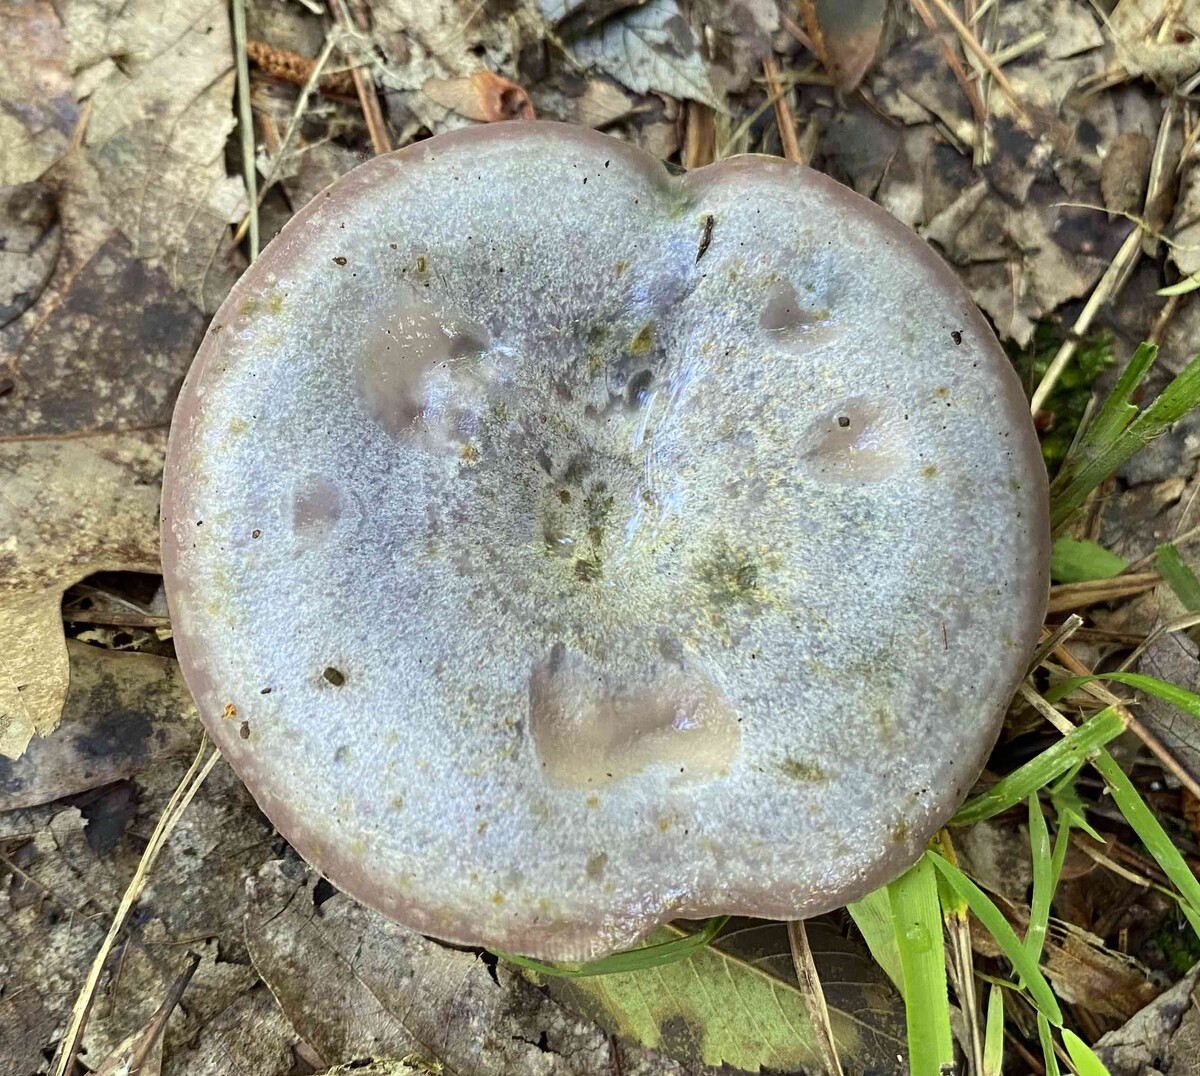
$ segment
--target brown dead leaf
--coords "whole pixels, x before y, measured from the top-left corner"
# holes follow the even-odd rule
[[[535,119],[535,111],[528,94],[521,86],[488,70],[479,70],[466,77],[446,79],[428,79],[421,89],[431,100],[469,119],[481,122],[492,122],[519,119]]]
[[[81,149],[87,170],[73,168],[75,195],[87,192],[87,212],[127,238],[132,256],[159,271],[201,311],[212,313],[240,271],[227,225],[241,218],[246,203],[242,181],[227,174],[224,156],[226,140],[233,128],[233,49],[227,6],[209,0],[199,6],[191,0],[135,0],[115,6],[100,0],[81,0],[66,7],[66,30],[76,94],[89,102]]]
[[[1189,1057],[1175,1055],[1174,1040],[1188,1014],[1195,1014],[1197,1002],[1195,992],[1200,973],[1200,964],[1196,964],[1180,981],[1135,1015],[1122,1027],[1103,1036],[1095,1045],[1095,1051],[1112,1076],[1147,1076],[1154,1071],[1167,1072],[1177,1076],[1192,1076],[1195,1068],[1183,1067]],[[1174,1054],[1181,1063],[1178,1068],[1170,1064]],[[1195,1059],[1194,1046],[1181,1041],[1180,1046],[1192,1046],[1191,1058]]]
[[[191,949],[202,957],[183,1002],[169,1018],[163,1049],[163,1076],[225,1076],[234,1071],[254,1072],[255,1076],[288,1076],[297,1036],[249,966],[242,937],[246,879],[272,851],[272,832],[238,780],[224,764],[217,766],[182,819],[157,864],[127,932],[105,968],[84,1038],[85,1056],[97,1065],[151,1018],[180,969],[183,954]],[[135,815],[115,844],[94,848],[87,820],[78,808],[55,804],[0,813],[0,1040],[0,1073],[44,1071],[43,1051],[55,1044],[152,828],[188,763],[168,759],[140,775]],[[231,1057],[247,1061],[240,1070],[229,1066]]]
[[[0,39],[3,43],[3,61],[0,65],[0,113],[0,187],[35,181],[66,151],[80,110],[67,69],[67,44],[56,7],[46,0],[36,0],[25,4],[6,4],[0,14]]]
[[[147,654],[127,654],[68,640],[70,679],[62,721],[54,735],[33,740],[18,761],[0,757],[0,812],[44,803],[129,777],[167,759],[194,755],[200,731],[194,705],[175,660]]]
[[[297,858],[267,862],[252,881],[246,923],[246,942],[255,966],[299,1034],[327,1058],[418,1056],[439,1061],[458,1076],[561,1076],[609,1076],[614,1071],[613,1046],[602,1030],[562,1008],[503,963],[490,967],[475,953],[448,948],[397,925],[339,893],[317,904],[316,879]],[[667,1058],[635,1050],[622,1052],[619,1070],[628,1075],[680,1076],[686,1070]]]
[[[158,1076],[162,1068],[162,1041],[168,1019],[180,1000],[200,962],[199,955],[190,954],[188,964],[171,985],[162,1003],[142,1029],[128,1037],[96,1070],[95,1076]]]
[[[887,7],[886,0],[865,0],[852,4],[839,0],[798,0],[801,23],[817,50],[819,59],[839,89],[849,92],[859,85],[871,64],[880,41]]]
[[[1101,175],[1101,188],[1105,204],[1111,213],[1135,214],[1141,207],[1149,174],[1152,148],[1149,138],[1142,131],[1127,131],[1117,137],[1104,158]]]
[[[1126,1020],[1158,996],[1161,988],[1152,981],[1150,970],[1135,959],[1105,946],[1101,938],[1068,922],[1051,917],[1045,939],[1043,968],[1058,997],[1100,1015]],[[1019,936],[1023,936],[1029,920],[1029,906],[996,894],[996,902]],[[971,933],[973,947],[984,956],[1002,959],[1002,952],[988,931],[976,921]]]
[[[12,321],[36,301],[49,279],[58,259],[61,242],[55,199],[48,187],[36,181],[0,189],[0,329]],[[6,377],[4,391],[11,392],[14,386],[11,377]]]
[[[69,665],[60,612],[62,595],[69,585],[98,570],[157,571],[158,484],[165,438],[163,430],[131,434],[99,434],[75,438],[0,440],[0,482],[6,494],[0,501],[0,533],[6,537],[0,551],[0,721],[0,754],[18,758],[34,734],[45,735],[57,725],[66,696]]]

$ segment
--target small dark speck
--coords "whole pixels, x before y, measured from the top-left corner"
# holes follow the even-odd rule
[[[242,721],[240,725],[239,734],[242,739],[249,739],[250,735],[250,726],[248,721]]]
[[[254,540],[260,537],[262,532],[258,529],[252,531],[251,536]]]
[[[260,694],[265,695],[271,694],[272,689],[269,687],[261,689]]]
[[[340,266],[343,266],[347,264],[347,258],[343,256],[339,256],[332,259],[334,263]]]
[[[203,522],[202,520],[197,520],[196,525],[198,526],[202,526]]]
[[[324,669],[322,674],[325,680],[335,687],[343,686],[346,682],[346,677],[340,670],[335,667],[329,666]]]
[[[951,331],[951,337],[955,345],[961,345],[963,336],[961,332],[957,330]]]
[[[604,167],[607,169],[610,165],[610,161],[606,159]]]
[[[851,423],[850,417],[843,415],[842,416],[838,416],[837,421],[839,427],[844,429],[849,427]]]

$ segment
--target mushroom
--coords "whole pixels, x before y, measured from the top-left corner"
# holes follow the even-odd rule
[[[1047,600],[1047,477],[1020,384],[986,323],[940,258],[881,209],[819,174],[777,159],[738,156],[675,178],[650,156],[601,134],[553,123],[517,122],[444,134],[361,165],[301,210],[238,283],[215,319],[178,398],[164,484],[163,559],[178,656],[209,732],[280,832],[339,888],[402,924],[442,939],[554,959],[590,959],[628,946],[668,919],[730,913],[789,919],[816,914],[861,896],[910,865],[977,779],[1036,640]]]

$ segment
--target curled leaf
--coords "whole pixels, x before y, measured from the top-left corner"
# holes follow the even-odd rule
[[[535,119],[535,111],[526,89],[510,80],[484,69],[465,77],[445,79],[429,79],[421,86],[425,95],[435,102],[469,119],[481,122],[492,122],[519,119]]]

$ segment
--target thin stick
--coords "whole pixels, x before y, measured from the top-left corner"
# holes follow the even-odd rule
[[[1035,651],[1028,665],[1028,672],[1031,673],[1039,667],[1044,659],[1058,646],[1064,643],[1082,627],[1084,621],[1078,614],[1072,613],[1060,626],[1051,633],[1046,635]]]
[[[392,148],[376,90],[373,76],[366,72],[357,64],[350,69],[374,151],[378,155],[389,152]],[[367,30],[365,18],[356,10],[353,20],[345,0],[336,0],[336,18],[346,28],[356,27],[360,33]]]
[[[971,30],[962,22],[946,0],[931,0],[942,15],[959,35],[965,47],[975,55],[987,70],[1003,93],[1008,97],[1018,117],[1024,120],[1028,118],[1023,106],[1012,85],[999,67],[979,42]]]
[[[246,48],[246,27],[245,0],[233,0],[233,29],[235,46],[238,107],[244,178],[248,200],[249,234],[249,255],[251,263],[258,257],[260,238],[259,231],[255,143],[250,98],[249,69]]]
[[[777,66],[773,56],[763,59],[762,66],[769,94],[774,100],[775,115],[784,157],[790,161],[802,164],[807,163],[800,147],[791,110],[786,98],[786,89],[782,86]]]
[[[710,164],[715,160],[716,144],[715,114],[712,108],[700,102],[687,101],[686,126],[682,158],[683,166],[690,170]]]
[[[1142,232],[1141,227],[1134,227],[1104,273],[1074,324],[1068,337],[1059,348],[1032,396],[1030,407],[1033,413],[1040,411],[1078,348],[1081,340],[1090,327],[1093,320],[1102,307],[1117,294],[1140,256]]]
[[[172,795],[149,840],[133,876],[126,889],[108,932],[95,957],[87,978],[74,1006],[68,1028],[60,1045],[53,1072],[55,1076],[67,1076],[71,1072],[105,963],[129,915],[144,889],[157,857],[188,806],[221,755],[217,749],[213,749],[206,762],[203,757],[208,747],[208,739],[205,733],[193,763]]]
[[[264,179],[258,195],[258,204],[260,204],[273,184],[282,166],[283,158],[307,108],[308,101],[315,89],[336,43],[333,35],[328,35],[320,53],[313,63],[309,76],[299,95],[283,137],[273,158],[268,172]],[[238,243],[249,225],[251,215],[247,213],[235,234],[234,241]]]
[[[943,37],[936,21],[924,0],[910,0],[911,5],[925,24],[941,54],[952,71],[971,107],[976,123],[981,126],[986,123],[986,112],[975,84],[971,81],[958,57]]]
[[[787,930],[793,962],[824,1069],[831,1076],[844,1076],[837,1052],[825,997],[815,966],[803,921],[798,920],[787,922]]]

